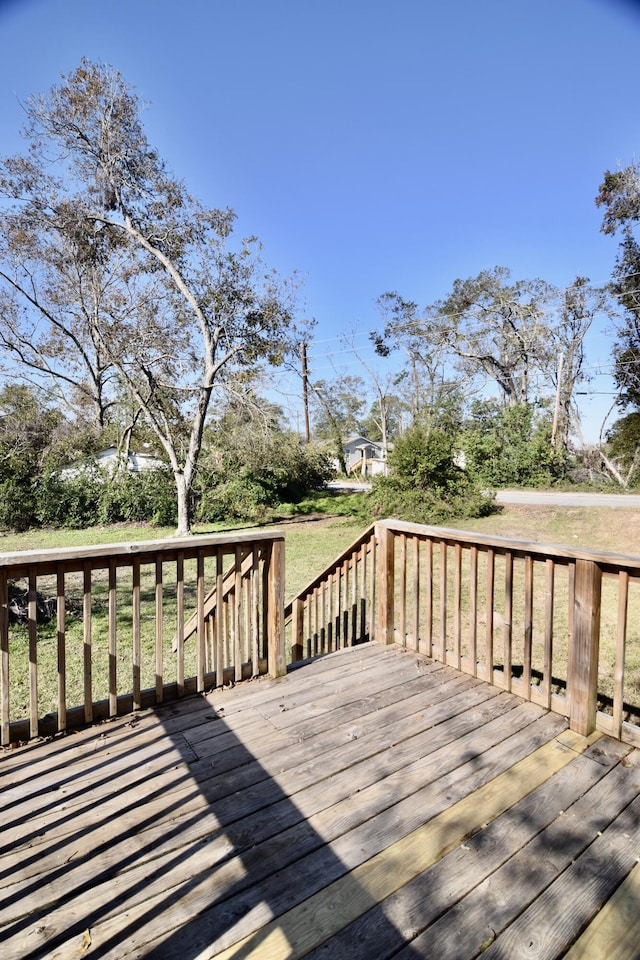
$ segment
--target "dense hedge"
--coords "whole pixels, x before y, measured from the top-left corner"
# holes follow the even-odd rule
[[[124,522],[151,522],[161,525],[172,525],[177,519],[175,487],[172,475],[168,470],[155,470],[138,474],[122,473],[108,479],[97,471],[83,472],[72,478],[62,478],[57,474],[50,474],[43,477],[36,486],[37,518],[41,525],[75,528]]]

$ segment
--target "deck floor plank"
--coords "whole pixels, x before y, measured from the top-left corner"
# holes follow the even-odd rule
[[[453,739],[467,721],[462,710],[464,705],[457,705],[458,715],[444,722],[442,709],[422,712],[419,728],[415,723],[412,729],[413,736],[398,744],[393,753],[384,751],[385,729],[378,729],[375,735],[368,738],[356,737],[344,740],[344,748],[339,736],[335,744],[341,747],[322,759],[322,769],[319,774],[315,768],[318,762],[315,743],[313,760],[309,761],[307,751],[298,751],[297,766],[290,764],[287,784],[290,795],[315,786],[319,777],[333,777],[332,786],[335,791],[338,782],[334,775],[360,768],[367,758],[375,754],[380,762],[385,761],[387,771],[395,769],[415,756],[425,755]],[[49,823],[41,838],[21,840],[19,828],[12,838],[13,852],[6,856],[0,876],[0,887],[7,868],[20,865],[25,870],[23,849],[26,845],[43,869],[46,865],[42,859],[49,848],[60,849],[65,836],[78,834],[87,820],[93,827],[94,843],[99,844],[99,830],[106,832],[108,839],[113,840],[112,829],[107,821],[96,829],[93,803],[87,807],[83,817],[76,808],[73,820],[63,818],[61,822]],[[152,824],[157,833],[165,829],[164,823],[175,819],[174,801],[179,803],[181,817],[210,808],[200,790],[195,792],[190,785],[177,790],[179,796],[173,799],[171,790],[163,790],[160,796],[149,797],[145,805],[145,816]],[[109,812],[119,812],[119,827],[143,829],[139,823],[140,813],[136,803],[131,811],[123,806],[123,793],[109,805]],[[466,707],[472,707],[477,701],[476,722],[480,725],[488,711],[496,712],[496,707],[482,702],[482,689],[475,688],[473,700],[466,699]],[[242,815],[243,802],[239,805],[235,799],[231,809],[218,805],[217,823],[225,825]],[[349,793],[358,787],[349,774],[344,790]],[[257,805],[254,792],[247,807],[247,815],[251,815]],[[205,821],[202,826],[203,835],[212,828]],[[221,770],[215,769],[216,775],[224,778],[224,768],[221,764]],[[325,794],[326,790],[321,780],[320,793]],[[505,702],[502,709],[508,709],[513,705]],[[46,821],[46,814],[42,826],[43,831]]]
[[[501,815],[427,870],[351,924],[338,935],[309,954],[310,960],[328,960],[333,956],[356,957],[375,956],[381,960],[396,955],[403,945],[412,941],[428,926],[433,936],[434,925],[441,917],[452,916],[451,909],[520,850],[605,776],[629,750],[617,744],[608,763],[602,763],[602,753],[598,750],[598,762],[592,762],[592,746]],[[474,930],[475,943],[482,945],[491,933],[483,919]],[[448,939],[458,947],[460,927],[457,923],[450,928]],[[471,926],[465,916],[461,927]],[[415,956],[415,950],[409,950],[407,956]]]
[[[405,953],[406,957],[429,957],[436,955],[444,960],[462,960],[477,956],[482,948],[483,955],[498,957],[538,957],[531,937],[523,947],[524,936],[517,937],[517,931],[522,925],[520,917],[538,897],[545,899],[547,914],[537,914],[537,938],[550,935],[552,927],[548,922],[549,917],[559,918],[564,910],[574,911],[572,904],[564,904],[547,893],[555,878],[562,874],[593,842],[593,838],[622,812],[638,791],[625,769],[620,765],[595,783],[570,805],[559,810],[552,821],[495,870],[413,941]],[[505,929],[507,941],[503,947],[500,935]],[[572,775],[578,773],[572,763]],[[495,948],[488,949],[495,941]]]
[[[637,957],[640,940],[640,865],[637,864],[584,933],[574,944],[566,956],[566,960],[586,960],[590,957],[605,957],[609,960],[633,960]]]
[[[640,786],[636,751],[607,738],[579,738],[567,731],[565,718],[398,647],[365,645],[310,661],[279,680],[261,679],[108,722],[78,734],[4,753],[0,763],[0,809],[4,817],[0,849],[0,955],[5,960],[60,960],[82,956],[192,960],[219,957],[293,958],[448,957],[476,956],[481,947],[487,957],[559,957],[583,943],[599,950],[612,937],[607,900],[628,910],[635,890]]]

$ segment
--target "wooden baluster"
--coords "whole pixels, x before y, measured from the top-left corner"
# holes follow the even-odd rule
[[[413,648],[418,652],[420,648],[420,541],[418,537],[414,536],[412,542],[412,568],[413,590],[413,613],[412,620],[413,642]]]
[[[59,732],[65,731],[67,727],[66,663],[66,610],[64,564],[58,564],[56,570],[56,617],[57,639],[57,728]]]
[[[613,717],[613,733],[615,737],[620,738],[622,733],[624,694],[624,678],[628,609],[628,598],[629,576],[628,571],[620,570],[618,577],[618,602],[615,661],[614,672]]]
[[[272,544],[268,585],[269,589],[268,606],[269,613],[268,632],[268,652],[269,674],[273,677],[285,676],[286,672],[284,620],[285,559],[284,540],[274,540]]]
[[[260,660],[259,639],[260,634],[259,627],[259,595],[260,573],[259,566],[260,550],[258,546],[254,545],[252,551],[252,562],[250,578],[250,600],[249,600],[251,611],[251,650],[252,676],[258,676],[260,671],[259,658]]]
[[[470,624],[469,653],[472,675],[477,678],[477,619],[478,597],[478,549],[474,544],[470,551]]]
[[[551,691],[553,664],[554,604],[555,574],[555,562],[549,558],[545,562],[545,628],[544,651],[543,682],[544,705],[549,709],[551,705]]]
[[[230,590],[226,598],[223,602],[224,634],[224,654],[223,683],[224,681],[224,669],[231,667],[233,658],[233,619],[232,612],[233,590]]]
[[[455,547],[454,591],[454,654],[455,666],[459,671],[461,667],[461,634],[462,600],[462,545],[456,542]]]
[[[486,674],[485,678],[488,682],[493,683],[493,665],[494,656],[493,652],[494,640],[494,618],[493,614],[494,600],[495,568],[495,556],[493,548],[489,548],[487,552],[486,591],[486,647],[485,652]]]
[[[327,652],[332,652],[334,649],[334,601],[335,579],[335,575],[332,571],[328,576],[327,585]]]
[[[505,688],[510,692],[512,688],[512,638],[513,632],[512,628],[513,608],[513,555],[510,551],[505,554],[505,605],[503,639],[503,650],[504,682]]]
[[[118,712],[117,695],[117,571],[115,559],[111,559],[109,563],[108,584],[108,650],[109,672],[109,717],[116,717]]]
[[[447,543],[444,541],[440,541],[440,661],[447,664],[447,622],[448,618],[447,601]]]
[[[132,655],[133,677],[133,710],[141,710],[141,579],[141,566],[139,557],[134,557],[132,567]]]
[[[399,560],[398,564],[399,572],[399,587],[398,638],[403,648],[406,648],[406,617],[407,595],[407,552],[406,548],[407,538],[405,534],[400,534],[398,538],[399,544]]]
[[[370,569],[371,573],[370,578],[370,589],[371,593],[370,602],[370,637],[373,642],[377,639],[377,541],[375,535],[370,538]]]
[[[163,566],[161,557],[157,557],[155,564],[155,688],[156,692],[155,697],[157,703],[161,703],[163,699],[164,665],[163,664]]]
[[[367,618],[367,555],[368,557],[367,543],[362,543],[360,550],[360,579],[361,583],[360,602],[360,620],[359,641],[363,642],[368,639]]]
[[[306,626],[305,633],[305,643],[306,657],[307,659],[311,657],[313,653],[312,640],[312,593],[306,593],[304,600],[305,622]]]
[[[524,695],[527,699],[531,699],[532,657],[533,623],[533,609],[534,571],[533,558],[529,554],[525,558],[525,593],[523,661],[523,677]]]
[[[304,629],[304,601],[299,598],[293,600],[292,609],[292,662],[296,662],[304,658],[304,645],[303,641]]]
[[[342,621],[343,605],[343,592],[344,588],[342,563],[336,569],[337,584],[336,624],[335,628],[336,640],[336,649],[342,649],[344,644],[343,639]]]
[[[235,682],[239,682],[242,678],[243,646],[242,598],[243,594],[242,585],[242,576],[241,572],[242,564],[242,558],[239,544],[235,550],[235,599],[233,616],[234,624],[234,676]]]
[[[394,614],[395,564],[395,539],[392,531],[385,524],[376,524],[375,528],[379,551],[378,599],[377,608],[377,634],[379,642],[390,645],[394,640]]]
[[[567,663],[566,671],[567,684],[571,671],[571,660],[573,648],[574,624],[575,577],[575,563],[570,563],[568,570],[568,626],[567,649]]]
[[[8,604],[8,580],[6,568],[0,568],[0,702],[1,706],[0,715],[0,725],[1,731],[0,742],[2,746],[7,746],[10,742],[10,691],[9,674],[10,670],[9,655],[9,627]]]
[[[216,678],[216,686],[220,689],[224,684],[224,605],[223,601],[224,583],[224,552],[220,546],[216,552],[216,589],[215,644],[214,667]]]
[[[575,581],[573,611],[573,638],[568,685],[571,729],[584,736],[588,736],[595,728],[597,695],[601,593],[601,570],[593,560],[577,559],[575,563]]]
[[[177,663],[176,667],[177,687],[178,698],[184,696],[185,689],[184,682],[184,626],[185,622],[184,613],[184,551],[179,551],[176,558],[176,625]]]
[[[204,680],[205,665],[204,660],[205,635],[204,612],[205,591],[204,578],[204,554],[199,550],[197,555],[196,572],[197,621],[196,638],[196,669],[197,673],[196,682],[196,688],[198,692],[204,692],[205,685]]]

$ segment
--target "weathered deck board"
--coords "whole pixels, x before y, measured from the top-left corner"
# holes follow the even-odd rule
[[[361,646],[305,664],[281,680],[260,680],[124,718],[47,743],[5,753],[0,761],[0,808],[3,818],[0,854],[0,955],[4,958],[161,958],[250,957],[268,958],[473,957],[560,957],[577,941],[570,956],[594,959],[616,939],[616,960],[633,957],[638,939],[614,937],[615,916],[629,912],[637,889],[640,777],[636,750],[607,738],[584,739],[566,731],[566,720],[520,698],[396,647]]]

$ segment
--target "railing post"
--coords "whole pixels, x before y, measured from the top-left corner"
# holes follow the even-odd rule
[[[568,686],[571,729],[586,737],[595,730],[596,722],[601,596],[601,569],[594,561],[576,558],[573,609],[573,635],[568,664]]]
[[[271,546],[267,585],[268,592],[267,613],[267,628],[268,672],[271,677],[278,677],[286,675],[285,641],[284,595],[285,591],[285,559],[284,540],[274,540]]]
[[[395,569],[394,561],[395,553],[395,542],[393,533],[384,523],[377,523],[375,527],[375,536],[377,543],[377,621],[378,625],[377,638],[382,644],[391,644],[394,640],[394,603]]]

